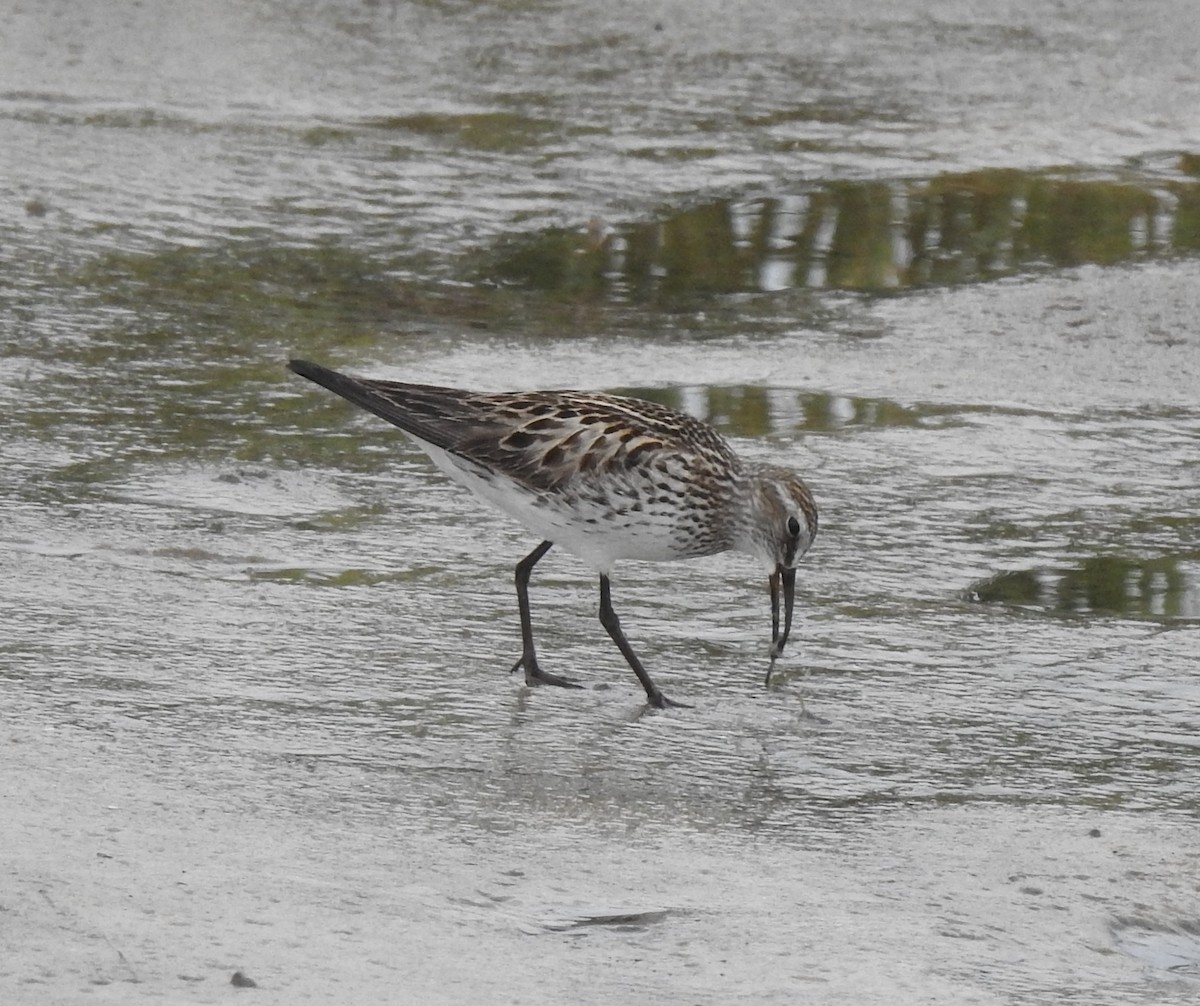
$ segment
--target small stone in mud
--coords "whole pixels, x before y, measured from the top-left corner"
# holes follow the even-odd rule
[[[240,971],[235,971],[231,979],[231,984],[236,987],[245,988],[258,988],[257,983]]]

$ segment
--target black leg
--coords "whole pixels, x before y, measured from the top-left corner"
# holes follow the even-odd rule
[[[604,574],[600,574],[600,604],[599,615],[600,621],[627,661],[645,690],[650,704],[658,708],[682,705],[668,699],[653,682],[621,630],[618,616],[612,606],[609,577]]]
[[[530,686],[545,684],[575,688],[581,687],[573,681],[541,670],[537,661],[533,639],[528,587],[533,568],[552,546],[552,542],[545,540],[516,566],[515,579],[521,626],[523,654],[513,666],[510,674],[523,666],[526,684]]]

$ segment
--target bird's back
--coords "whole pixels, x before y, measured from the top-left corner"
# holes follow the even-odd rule
[[[413,436],[447,474],[540,534],[603,568],[618,558],[673,559],[719,552],[731,546],[728,533],[730,494],[741,469],[740,461],[722,437],[701,421],[663,406],[638,399],[577,391],[490,393],[352,377],[303,361],[292,361],[291,369],[383,418]]]

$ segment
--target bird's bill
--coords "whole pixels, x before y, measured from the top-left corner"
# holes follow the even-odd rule
[[[768,685],[775,660],[781,655],[790,633],[793,618],[794,592],[796,570],[779,565],[769,576],[772,616],[772,644],[770,654],[770,666],[767,673]],[[784,615],[782,634],[780,630],[780,588],[782,584]]]

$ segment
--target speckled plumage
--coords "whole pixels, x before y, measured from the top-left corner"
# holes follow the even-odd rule
[[[305,361],[291,361],[290,369],[389,421],[411,435],[446,474],[525,525],[545,541],[517,569],[517,585],[525,650],[516,667],[524,666],[528,682],[569,683],[539,669],[534,653],[525,588],[531,568],[554,543],[588,561],[601,575],[601,620],[639,677],[654,705],[668,704],[628,646],[609,602],[608,576],[615,561],[630,558],[661,561],[696,557],[734,549],[756,555],[771,572],[773,627],[772,663],[782,650],[790,626],[795,565],[817,535],[818,513],[806,485],[790,470],[744,463],[713,428],[686,414],[640,399],[577,391],[490,393],[351,377]],[[783,634],[778,627],[778,590],[782,582],[787,606]]]

